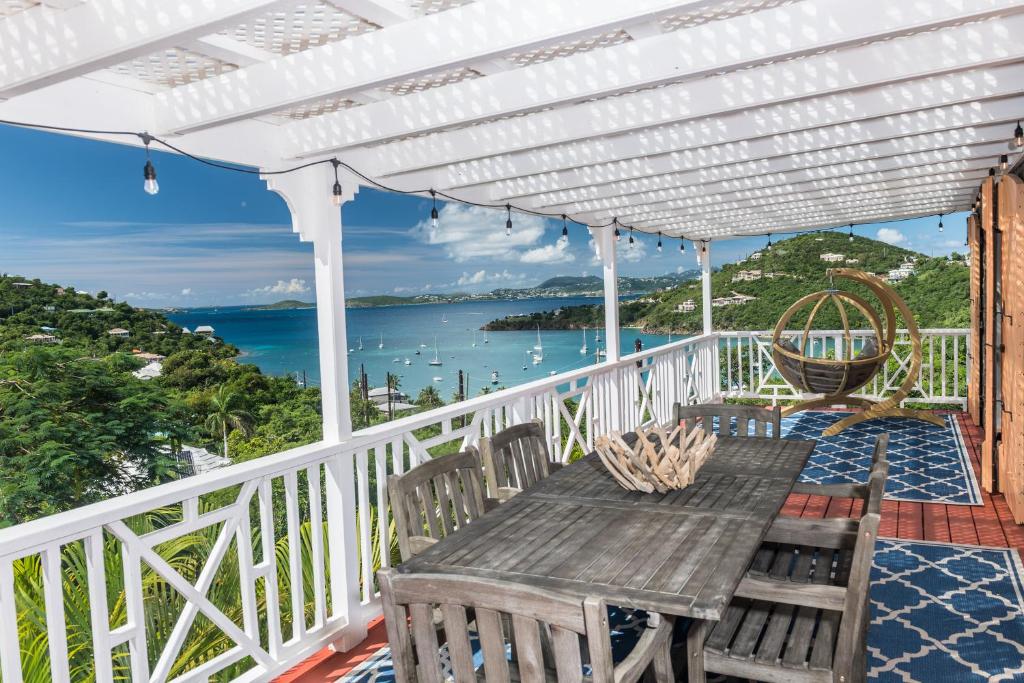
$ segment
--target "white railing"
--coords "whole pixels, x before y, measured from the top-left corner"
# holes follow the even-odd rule
[[[0,531],[0,674],[4,683],[27,680],[174,681],[206,680],[218,673],[243,681],[268,679],[333,641],[343,648],[359,643],[379,609],[373,579],[375,567],[389,565],[395,546],[385,484],[387,474],[404,472],[438,453],[457,450],[507,426],[535,418],[543,418],[552,451],[563,461],[591,449],[595,437],[612,429],[629,430],[648,420],[666,421],[674,401],[694,403],[715,399],[719,392],[719,339],[711,335],[690,339],[362,430],[342,444],[315,444],[102,502]]]
[[[721,361],[721,392],[724,397],[760,399],[775,402],[805,398],[782,378],[776,369],[771,350],[772,331],[752,332],[719,332]],[[966,408],[969,329],[926,329],[921,331],[923,363],[913,393],[905,403],[951,404]],[[902,384],[909,370],[911,346],[909,335],[900,329],[890,359],[873,379],[853,396],[877,400],[888,397]],[[810,332],[810,355],[821,357],[827,351],[843,356],[845,343],[844,333],[839,330]],[[858,350],[873,333],[866,330],[858,330],[851,333],[854,349]],[[801,337],[801,331],[790,331],[786,336]]]

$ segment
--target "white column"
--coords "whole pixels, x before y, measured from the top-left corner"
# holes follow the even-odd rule
[[[616,254],[616,242],[613,226],[599,228],[591,228],[598,255],[602,263],[604,294],[606,355],[606,362],[614,362],[619,360],[621,356],[619,322],[617,269]]]
[[[284,197],[291,213],[293,230],[305,242],[312,242],[314,249],[323,433],[324,442],[341,444],[352,435],[350,407],[342,249],[341,209],[332,203],[332,188],[335,181],[334,170],[328,163],[279,176],[264,176],[269,188]],[[354,453],[339,447],[338,456],[327,462],[325,481],[331,594],[330,619],[343,619],[348,624],[331,646],[343,652],[354,647],[367,637],[366,618],[362,611],[360,589],[354,465]],[[344,192],[343,201],[351,201],[358,187],[354,179],[343,175],[340,179]]]
[[[264,176],[269,188],[284,198],[291,213],[293,230],[303,242],[313,242],[315,276],[324,441],[339,442],[349,438],[352,433],[349,399],[349,386],[342,247],[341,209],[332,203],[333,169],[328,163],[278,176]],[[342,185],[346,193],[344,201],[352,200],[357,186],[346,177]]]
[[[702,295],[703,334],[709,334],[713,332],[712,323],[712,306],[711,301],[712,297],[711,278],[710,242],[695,243],[695,248],[699,249],[701,271]]]

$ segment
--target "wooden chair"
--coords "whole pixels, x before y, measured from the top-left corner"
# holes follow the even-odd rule
[[[792,489],[793,493],[825,496],[830,497],[866,499],[869,491],[868,484],[821,484],[797,482]],[[868,477],[879,468],[881,463],[887,463],[887,449],[890,438],[888,432],[877,436],[873,449],[871,467]]]
[[[489,497],[505,501],[521,491],[537,483],[562,467],[561,463],[551,462],[543,420],[537,419],[530,422],[512,426],[490,437],[481,437],[479,445]]]
[[[674,619],[652,614],[651,627],[644,631],[631,653],[617,665],[613,664],[607,607],[603,599],[592,597],[583,600],[522,584],[448,574],[402,574],[392,569],[382,569],[377,574],[397,682],[440,683],[445,677],[439,652],[438,631],[434,626],[432,614],[439,605],[453,678],[458,683],[485,679],[489,683],[503,683],[507,681],[584,681],[581,651],[588,650],[592,675],[586,679],[601,683],[629,683],[639,680],[650,667],[658,683],[674,681],[669,650]],[[483,659],[483,674],[476,673],[466,610],[472,610]],[[542,633],[551,633],[552,648],[542,648]],[[510,662],[507,645],[514,634],[515,642]]]
[[[488,508],[484,497],[483,480],[478,453],[471,447],[464,452],[440,457],[416,467],[403,475],[390,475],[386,483],[395,520],[401,558],[404,562],[454,531],[483,515]]]
[[[753,680],[774,681],[857,683],[866,679],[866,635],[869,618],[869,580],[886,474],[879,470],[870,476],[867,512],[857,522],[853,533],[825,528],[812,533],[802,526],[798,536],[784,539],[791,544],[812,544],[823,549],[853,550],[844,559],[837,553],[821,553],[807,559],[807,574],[795,573],[786,581],[748,576],[742,580],[722,620],[715,624],[704,642],[702,667],[706,671]],[[703,624],[691,629],[691,639],[702,639],[708,625]]]
[[[735,418],[736,436],[767,436],[767,425],[772,425],[772,438],[781,438],[781,408],[724,404],[702,404],[687,406],[676,403],[673,407],[673,418],[672,425],[678,425],[681,420],[687,420],[688,431],[694,427],[697,419],[701,419],[705,430],[709,434],[714,431],[713,417],[719,418],[719,432],[725,436],[731,433],[730,425]],[[753,434],[749,431],[753,425]]]

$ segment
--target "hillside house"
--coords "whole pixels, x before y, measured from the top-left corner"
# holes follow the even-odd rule
[[[688,299],[683,302],[679,304],[676,304],[675,309],[676,312],[691,312],[695,310],[696,306],[694,299]]]
[[[130,331],[126,329],[118,327],[108,330],[108,335],[115,337],[122,338],[130,338]]]
[[[841,262],[845,260],[845,255],[837,253],[822,253],[819,258],[823,261],[832,263]]]
[[[32,335],[26,336],[24,340],[38,344],[55,344],[59,342],[59,340],[56,336],[51,334],[38,333]]]
[[[209,325],[201,325],[196,327],[194,332],[198,335],[207,337],[211,337],[214,335],[215,331],[213,327]]]
[[[753,270],[742,270],[732,276],[732,282],[756,281],[762,278],[762,271],[758,268]]]

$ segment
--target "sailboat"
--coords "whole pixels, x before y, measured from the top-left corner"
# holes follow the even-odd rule
[[[493,370],[491,374],[491,385],[495,385],[499,383],[499,373],[497,370]]]
[[[363,350],[363,344],[360,336],[358,340],[358,350],[361,351]]]
[[[583,342],[579,352],[581,355],[585,355],[588,353],[588,349],[586,337],[586,329],[584,326],[583,331]]]
[[[487,336],[487,332],[485,328],[484,333],[484,337],[483,342],[484,344],[488,344],[489,342],[489,340]]]
[[[434,339],[435,355],[433,359],[427,363],[431,366],[440,366],[443,364],[439,357],[438,353],[437,344],[437,339],[435,335]]]
[[[474,347],[474,349],[477,345],[476,338],[476,330],[474,330],[473,333],[473,338],[472,347]]]
[[[537,343],[534,347],[532,355],[532,361],[534,365],[540,364],[543,360],[543,349],[540,336],[539,323],[537,329]]]
[[[381,333],[380,337],[380,341],[378,347],[379,349],[383,349],[384,347],[383,338],[383,334]]]
[[[441,319],[442,324],[447,324],[448,320],[446,314],[443,314],[442,317],[442,321]]]
[[[595,342],[596,344],[600,344],[601,340],[600,327],[596,332],[595,338]]]

